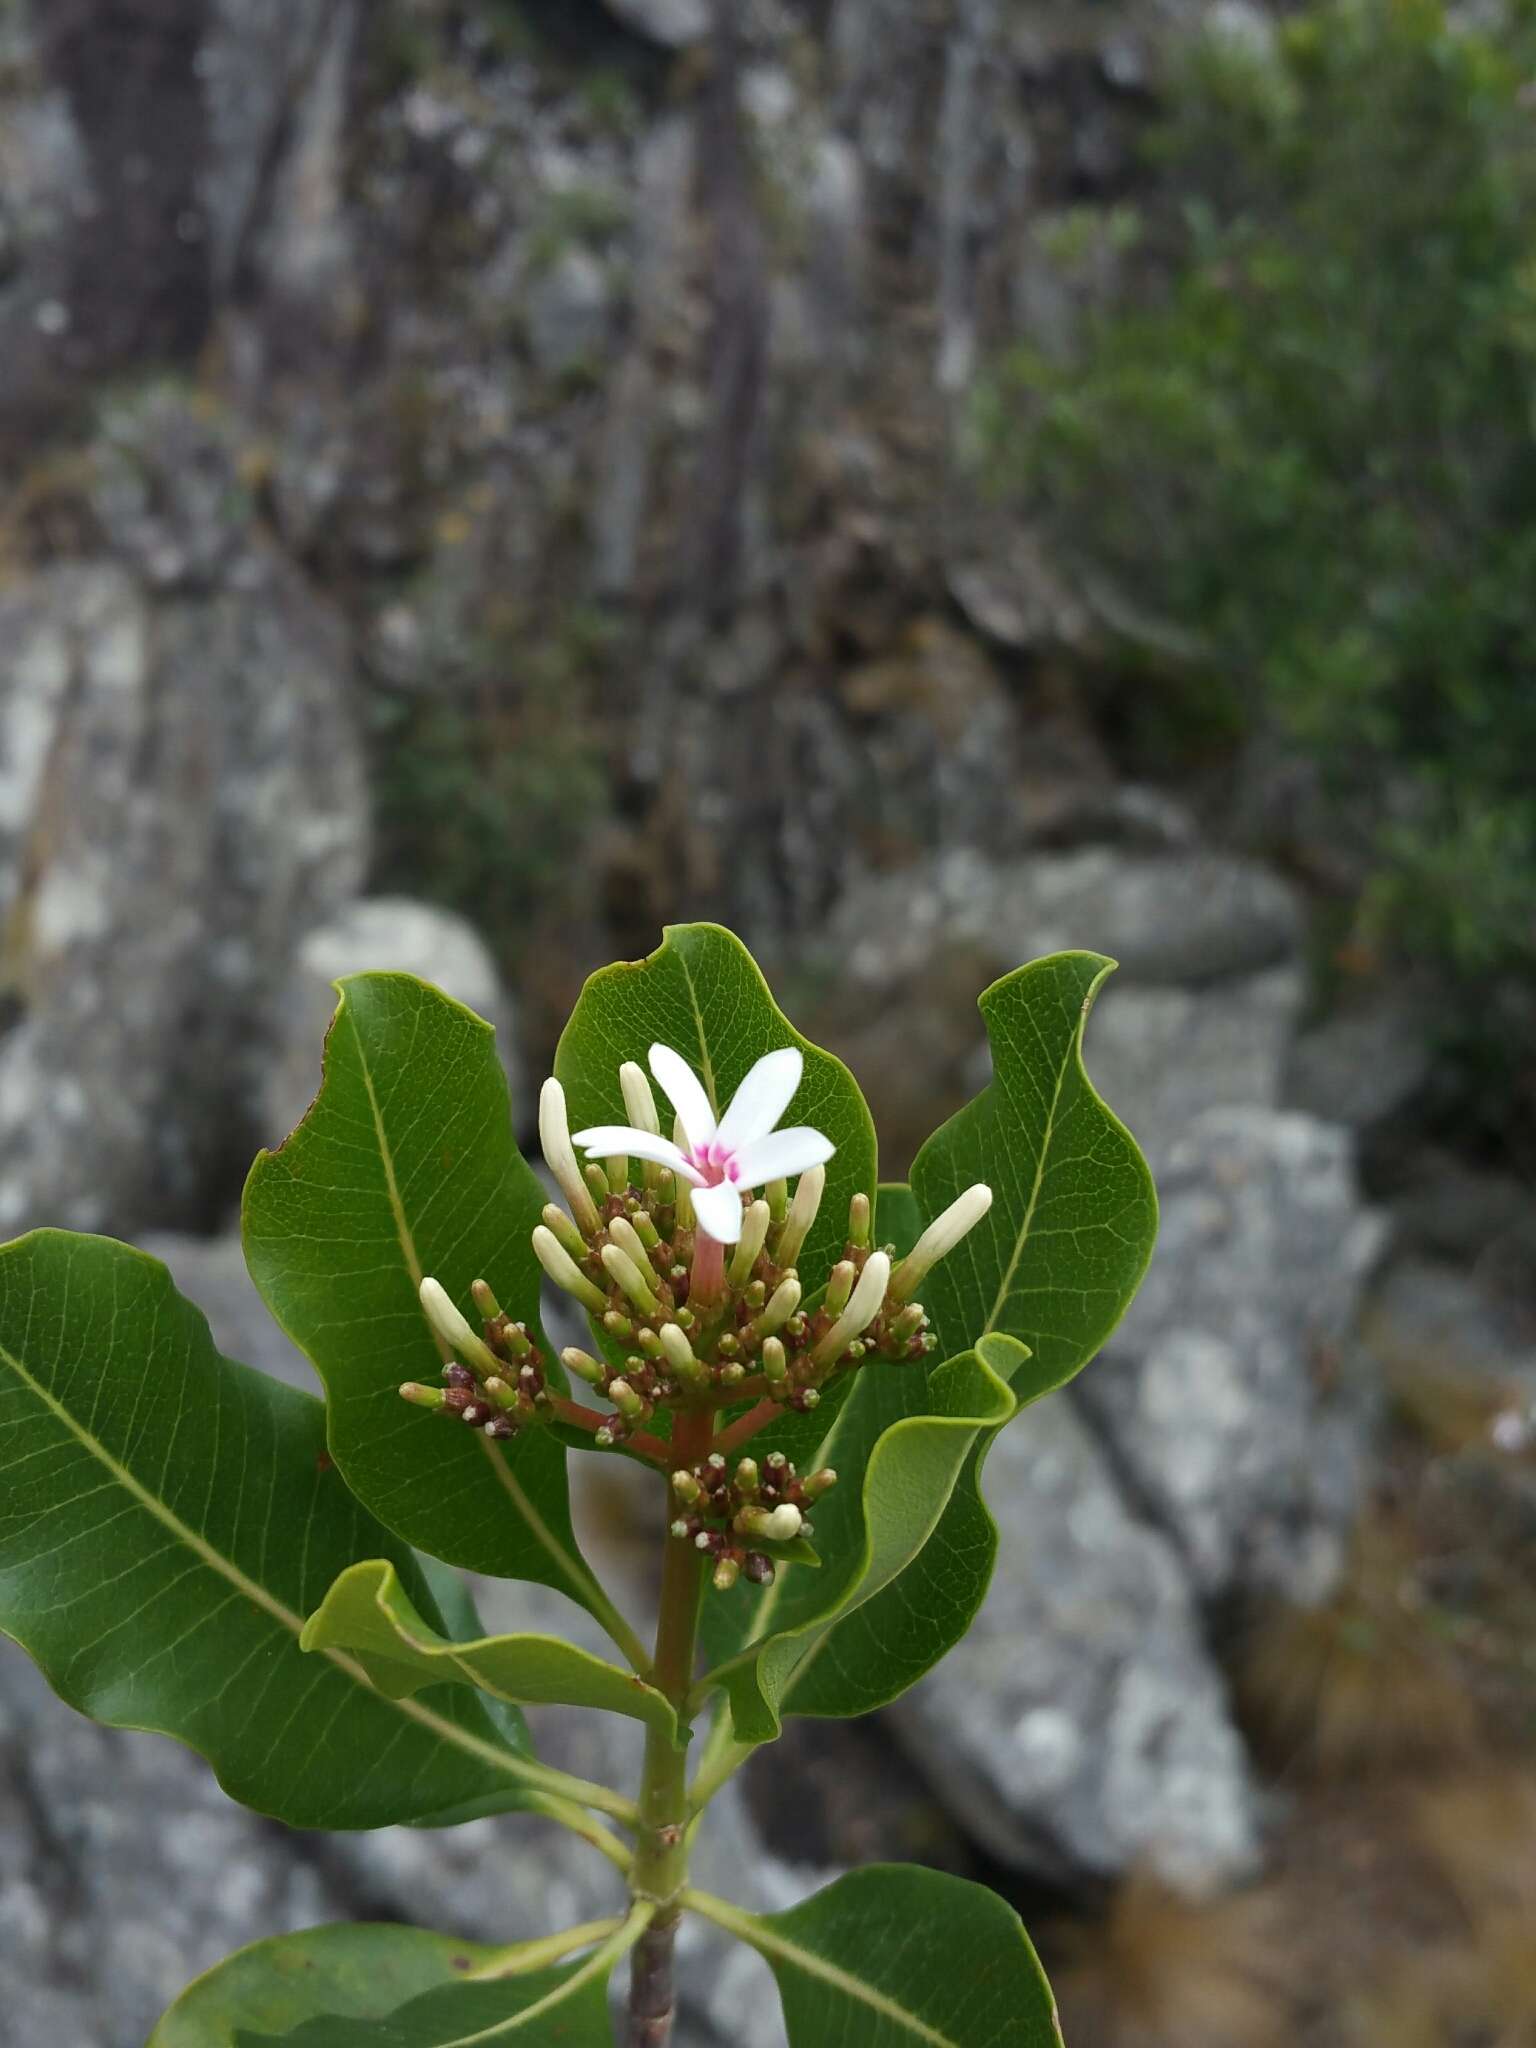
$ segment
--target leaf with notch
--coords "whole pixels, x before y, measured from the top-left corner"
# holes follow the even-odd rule
[[[979,1433],[997,1429],[1015,1410],[1008,1380],[1020,1364],[1020,1347],[1008,1338],[994,1337],[927,1374],[907,1368],[922,1404],[883,1427],[880,1410],[892,1384],[904,1375],[900,1367],[862,1373],[827,1437],[826,1451],[839,1475],[838,1486],[815,1506],[815,1532],[823,1569],[813,1576],[782,1572],[748,1612],[756,1633],[747,1647],[711,1671],[706,1682],[723,1687],[729,1696],[735,1737],[741,1743],[773,1740],[797,1678],[822,1653],[834,1624],[905,1572],[931,1537]]]
[[[506,1704],[564,1704],[595,1708],[637,1719],[675,1741],[677,1713],[663,1694],[636,1676],[560,1639],[533,1633],[452,1640],[426,1622],[416,1609],[392,1562],[376,1559],[353,1564],[339,1576],[305,1626],[300,1642],[304,1650],[340,1649],[354,1653],[380,1690],[393,1697],[407,1698],[428,1687],[445,1683],[470,1684]]]
[[[513,1141],[507,1086],[488,1025],[449,997],[406,974],[366,974],[347,977],[326,1043],[322,1089],[302,1123],[277,1150],[259,1154],[246,1185],[242,1232],[252,1277],[277,1321],[312,1360],[326,1388],[330,1449],[352,1489],[384,1523],[417,1547],[470,1570],[550,1585],[598,1613],[603,1602],[571,1531],[563,1445],[536,1429],[507,1444],[408,1407],[397,1396],[402,1381],[436,1379],[443,1356],[419,1303],[419,1280],[431,1274],[471,1318],[470,1287],[484,1277],[507,1309],[537,1330],[539,1274],[530,1239],[547,1197]]]
[[[0,1251],[0,1627],[32,1655],[63,1700],[103,1723],[172,1734],[205,1756],[232,1797],[299,1827],[358,1828],[459,1817],[529,1804],[540,1777],[519,1718],[511,1740],[474,1695],[444,1687],[403,1702],[379,1694],[357,1660],[340,1652],[307,1658],[298,1647],[304,1617],[337,1573],[363,1553],[386,1553],[423,1613],[439,1615],[414,1559],[354,1500],[326,1454],[322,1406],[309,1396],[218,1356],[203,1314],[180,1296],[160,1262],[113,1241],[43,1230]]]

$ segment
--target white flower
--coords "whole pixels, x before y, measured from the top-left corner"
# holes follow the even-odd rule
[[[650,1069],[677,1113],[681,1143],[675,1144],[649,1130],[628,1126],[598,1126],[576,1133],[573,1141],[595,1159],[624,1153],[663,1165],[690,1185],[695,1216],[708,1234],[723,1243],[737,1243],[742,1229],[742,1195],[771,1181],[790,1178],[825,1163],[837,1148],[821,1133],[808,1126],[774,1129],[800,1083],[804,1059],[798,1049],[786,1048],[764,1055],[749,1071],[717,1124],[702,1084],[684,1059],[666,1045],[653,1044],[649,1051]]]

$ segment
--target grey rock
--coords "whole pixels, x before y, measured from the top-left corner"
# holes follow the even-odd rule
[[[603,0],[610,14],[637,33],[667,48],[680,49],[703,39],[709,32],[710,18],[707,0]]]
[[[1410,1104],[1429,1078],[1434,1058],[1428,1018],[1419,1010],[1401,1001],[1383,1000],[1358,1010],[1340,1012],[1307,1031],[1293,1048],[1284,1085],[1287,1105],[1325,1120],[1364,1130],[1383,1122]]]
[[[1507,1383],[1536,1400],[1536,1303],[1511,1298],[1474,1271],[1422,1257],[1396,1259],[1373,1289],[1362,1320],[1368,1346],[1389,1370]]]
[[[1160,1178],[1161,1233],[1151,1268],[1123,1323],[1073,1393],[1104,1436],[1142,1511],[1172,1536],[1201,1597],[1262,1593],[1305,1604],[1326,1596],[1337,1577],[1363,1488],[1371,1409],[1348,1351],[1366,1278],[1383,1246],[1385,1221],[1361,1206],[1348,1133],[1305,1116],[1250,1108],[1213,1109],[1198,1117],[1166,1155]]]
[[[1110,846],[995,863],[971,851],[957,850],[856,885],[833,915],[830,934],[856,977],[874,986],[890,986],[918,971],[944,946],[970,948],[997,962],[999,971],[1057,949],[1087,947],[1117,959],[1126,979],[1160,986],[1202,983],[1250,973],[1292,959],[1300,942],[1302,921],[1295,895],[1278,877],[1256,863],[1205,852],[1134,854]]]
[[[0,1230],[46,1222],[119,1231],[204,1219],[213,1190],[227,1186],[249,1156],[257,1077],[271,1041],[270,994],[301,930],[356,894],[366,857],[367,823],[361,753],[351,714],[346,633],[292,569],[251,531],[212,589],[152,604],[124,570],[103,565],[43,571],[0,594],[0,906],[11,932],[9,979],[19,999],[16,1021],[0,1043]]]
[[[1131,1511],[1111,1465],[1072,1404],[1057,1397],[1033,1407],[999,1438],[989,1457],[986,1491],[1002,1537],[997,1571],[979,1616],[962,1644],[890,1712],[894,1727],[944,1801],[987,1848],[1011,1867],[1058,1883],[1112,1877],[1140,1864],[1190,1892],[1212,1891],[1252,1870],[1259,1850],[1255,1802],[1243,1749],[1229,1717],[1222,1682],[1206,1650],[1183,1562],[1169,1539]]]
[[[1273,1108],[1279,1101],[1286,1056],[1306,994],[1300,969],[1282,966],[1201,989],[1144,986],[1117,974],[1109,980],[1095,1008],[1085,1039],[1085,1062],[1095,1086],[1131,1130],[1158,1176],[1170,1151],[1199,1116],[1216,1105]]]
[[[238,1230],[217,1236],[201,1237],[172,1232],[147,1232],[137,1240],[142,1249],[165,1263],[179,1291],[204,1311],[215,1343],[222,1356],[257,1368],[310,1394],[320,1394],[317,1378],[307,1359],[290,1341],[267,1310],[248,1274]]]
[[[323,1040],[337,1001],[334,983],[346,975],[375,970],[411,973],[441,989],[494,1025],[500,1054],[512,1084],[515,1121],[523,1093],[514,1009],[488,948],[466,919],[439,907],[402,897],[359,899],[304,935],[297,947],[277,1009],[277,1039],[262,1095],[263,1138],[276,1143],[303,1117],[319,1086]]]
[[[556,377],[578,368],[592,369],[599,363],[608,338],[612,316],[612,292],[606,265],[588,249],[575,245],[564,250],[527,285],[525,319],[529,345],[537,368],[548,377]]]

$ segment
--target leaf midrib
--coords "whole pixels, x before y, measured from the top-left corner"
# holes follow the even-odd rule
[[[206,1540],[155,1495],[29,1371],[23,1362],[5,1346],[0,1346],[0,1358],[18,1379],[130,1496],[208,1567],[298,1639],[304,1627],[304,1619]],[[393,1700],[374,1686],[363,1667],[345,1653],[327,1648],[320,1654],[368,1694],[463,1750],[530,1784],[542,1784],[545,1775],[538,1766],[527,1766],[510,1752],[486,1742],[412,1700]]]
[[[998,1291],[980,1335],[993,1334],[1019,1268],[1030,1235],[1054,1136],[1054,1124],[1062,1090],[1076,1047],[1075,1034],[1069,1041],[1065,1055],[1058,1068],[1041,1138],[1034,1177],[1026,1210],[1017,1232],[1012,1256],[1001,1280]]]
[[[838,1989],[885,2018],[894,2020],[931,2048],[966,2048],[960,2040],[937,2030],[869,1984],[774,1931],[767,1922],[709,1895],[691,1891],[684,1893],[684,1903],[771,1959],[776,1956]]]
[[[424,1274],[398,1181],[393,1154],[361,1032],[344,1002],[343,1011],[348,1017],[360,1073],[366,1093],[398,1242],[418,1299]],[[590,1571],[555,1536],[491,1439],[476,1431],[477,1444],[532,1535],[574,1587],[580,1604],[587,1604],[598,1589]],[[452,1361],[452,1350],[437,1333],[422,1310],[422,1320],[445,1363]]]

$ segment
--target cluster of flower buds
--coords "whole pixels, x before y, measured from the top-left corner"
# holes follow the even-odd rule
[[[728,1591],[742,1574],[754,1585],[771,1584],[777,1572],[775,1552],[814,1533],[808,1510],[836,1484],[836,1472],[826,1467],[800,1480],[792,1463],[780,1452],[769,1453],[760,1464],[750,1457],[741,1458],[732,1472],[718,1451],[692,1467],[672,1473],[671,1486],[678,1512],[670,1527],[673,1538],[691,1543],[714,1561],[712,1580],[716,1590]]]
[[[398,1389],[402,1397],[413,1405],[452,1416],[495,1439],[510,1439],[531,1423],[551,1420],[551,1399],[546,1380],[543,1357],[522,1323],[514,1321],[501,1310],[485,1280],[477,1280],[472,1287],[473,1300],[484,1321],[478,1335],[435,1278],[422,1281],[419,1295],[430,1325],[442,1344],[456,1355],[443,1366],[441,1388],[408,1381]]]
[[[548,1204],[532,1242],[544,1271],[586,1308],[624,1355],[619,1369],[576,1347],[561,1354],[568,1371],[607,1395],[615,1409],[598,1442],[621,1443],[661,1408],[766,1399],[801,1413],[817,1406],[828,1380],[871,1359],[919,1362],[937,1347],[916,1289],[931,1268],[989,1209],[990,1189],[970,1188],[941,1216],[904,1260],[872,1244],[872,1204],[862,1192],[851,1199],[845,1243],[818,1302],[806,1307],[797,1260],[818,1217],[831,1147],[814,1130],[768,1131],[800,1079],[801,1056],[792,1049],[765,1056],[717,1126],[695,1079],[677,1055],[657,1046],[651,1064],[679,1110],[676,1141],[663,1140],[649,1081],[634,1062],[620,1068],[620,1086],[631,1123],[570,1134],[562,1085],[550,1078],[540,1098],[540,1132],[546,1161],[570,1207]],[[758,1171],[800,1162],[793,1195],[786,1174],[759,1180]],[[707,1140],[690,1143],[683,1112],[696,1123],[709,1117]],[[594,1155],[579,1165],[575,1142]]]

